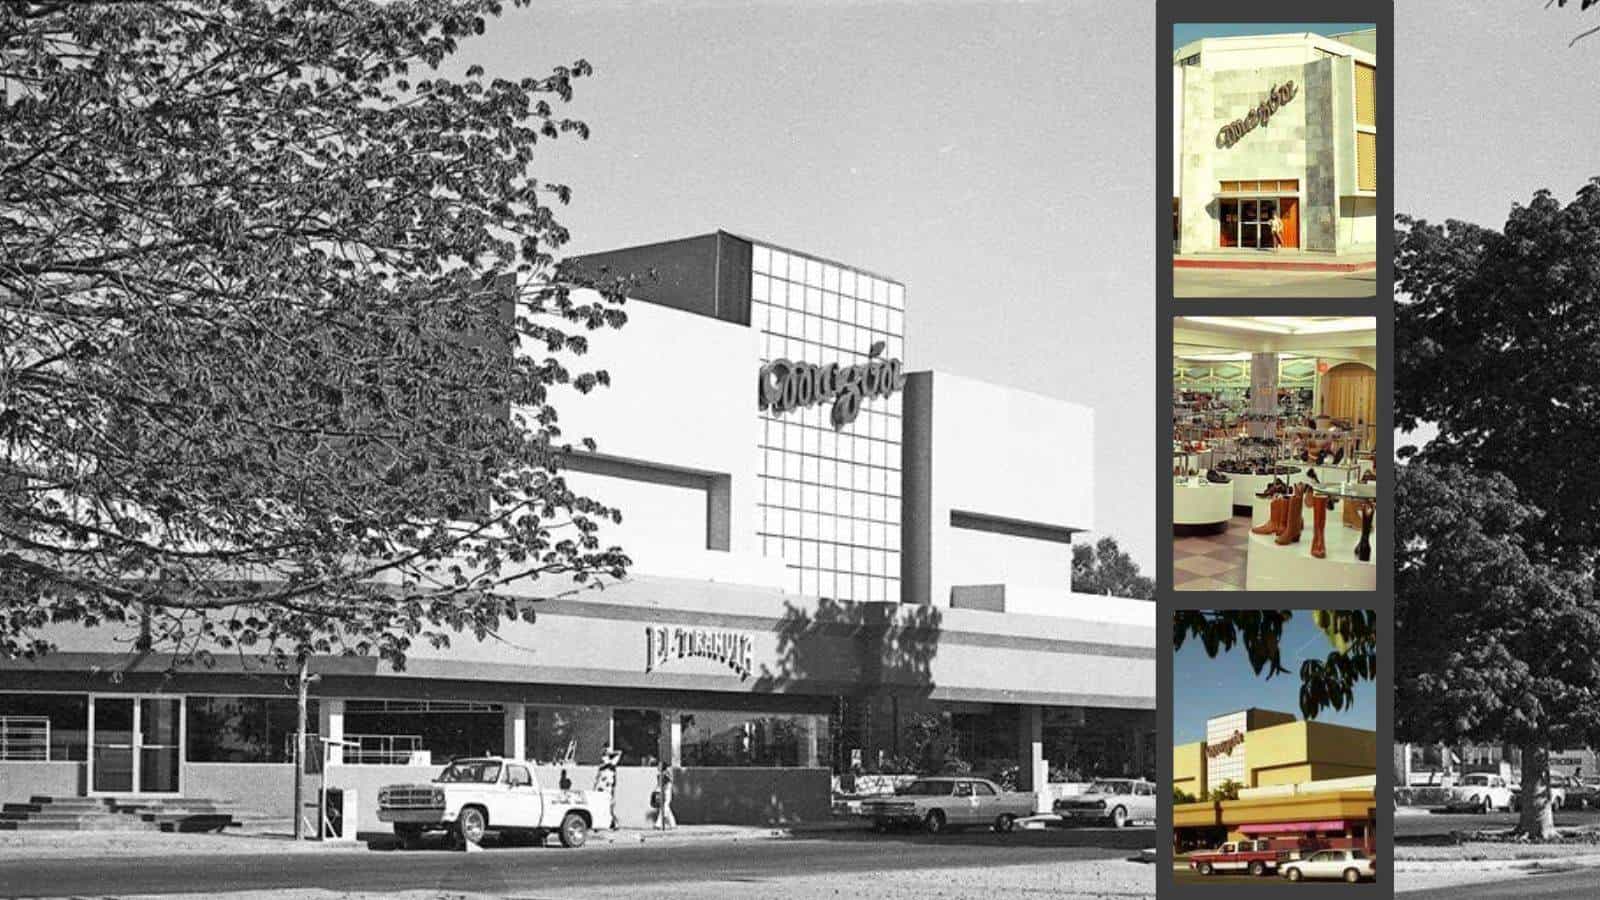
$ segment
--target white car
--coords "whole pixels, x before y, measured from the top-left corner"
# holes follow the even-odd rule
[[[495,831],[505,837],[526,837],[541,843],[552,832],[558,834],[563,847],[582,847],[592,827],[610,827],[609,805],[602,796],[591,802],[588,791],[542,790],[536,780],[534,767],[526,761],[495,757],[454,760],[429,784],[386,785],[378,792],[379,820],[391,823],[402,847],[413,847],[426,831],[446,831],[459,843],[479,844],[487,831]]]
[[[953,828],[987,826],[1001,832],[1012,831],[1017,819],[1032,815],[1034,802],[1034,794],[1002,791],[995,783],[986,779],[965,777],[929,777],[919,779],[900,789],[893,796],[862,799],[860,815],[872,820],[880,832],[896,826],[917,825],[930,834],[939,833]]]
[[[1500,775],[1491,773],[1472,773],[1464,776],[1462,780],[1450,789],[1445,809],[1488,813],[1495,810],[1512,810],[1516,801],[1515,792]]]
[[[1318,851],[1303,859],[1284,862],[1280,866],[1280,872],[1287,880],[1296,882],[1306,879],[1340,879],[1350,883],[1375,879],[1375,861],[1362,850],[1342,849]]]
[[[1059,799],[1053,804],[1053,811],[1065,821],[1080,823],[1087,822],[1107,824],[1120,828],[1135,823],[1153,823],[1156,815],[1155,783],[1141,779],[1111,778],[1094,781],[1084,793]]]

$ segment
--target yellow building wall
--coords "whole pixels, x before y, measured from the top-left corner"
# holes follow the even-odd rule
[[[1203,741],[1174,746],[1172,779],[1173,787],[1200,799],[1207,789],[1205,758]]]
[[[1290,784],[1316,780],[1374,774],[1377,768],[1376,735],[1371,731],[1317,722],[1295,721],[1251,731],[1247,736],[1246,758],[1249,769],[1249,787]]]

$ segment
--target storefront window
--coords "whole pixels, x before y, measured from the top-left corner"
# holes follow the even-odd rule
[[[613,712],[613,738],[616,748],[622,753],[621,764],[625,766],[652,765],[658,761],[660,752],[661,726],[661,716],[659,711],[618,709]]]
[[[530,707],[526,711],[526,758],[539,763],[554,763],[571,760],[579,764],[597,764],[610,741],[611,721],[610,709],[603,707]]]
[[[813,764],[818,749],[828,747],[827,717],[805,714],[754,715],[743,712],[696,711],[681,713],[681,759],[684,766],[796,767]]]
[[[81,761],[87,758],[87,730],[88,700],[86,695],[54,694],[0,694],[0,760]]]
[[[387,701],[349,700],[344,717],[345,739],[357,745],[358,749],[345,751],[345,762],[355,764],[399,764],[416,763],[426,758],[430,764],[437,765],[462,757],[498,755],[504,750],[505,720],[501,704],[445,701]]]
[[[297,705],[294,699],[226,696],[189,696],[186,701],[187,759],[192,762],[271,763],[292,763],[294,733],[297,727]],[[316,700],[308,702],[307,729],[311,733],[317,729],[318,711]]]

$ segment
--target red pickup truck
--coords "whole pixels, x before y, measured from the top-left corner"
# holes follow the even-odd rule
[[[1261,876],[1275,871],[1280,863],[1288,859],[1290,851],[1274,848],[1270,840],[1244,840],[1235,842],[1228,842],[1214,850],[1197,851],[1190,854],[1189,866],[1203,876],[1216,872],[1247,872],[1253,876]]]

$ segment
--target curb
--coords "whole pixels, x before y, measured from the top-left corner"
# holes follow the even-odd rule
[[[1338,273],[1349,273],[1363,271],[1372,271],[1376,269],[1376,261],[1352,263],[1330,263],[1318,262],[1251,260],[1203,260],[1177,258],[1173,259],[1173,268],[1290,271]]]
[[[1588,854],[1579,856],[1532,859],[1485,860],[1409,860],[1395,859],[1393,868],[1396,873],[1409,871],[1420,872],[1445,871],[1467,867],[1481,871],[1491,871],[1537,869],[1553,866],[1585,868],[1600,867],[1600,854]]]

